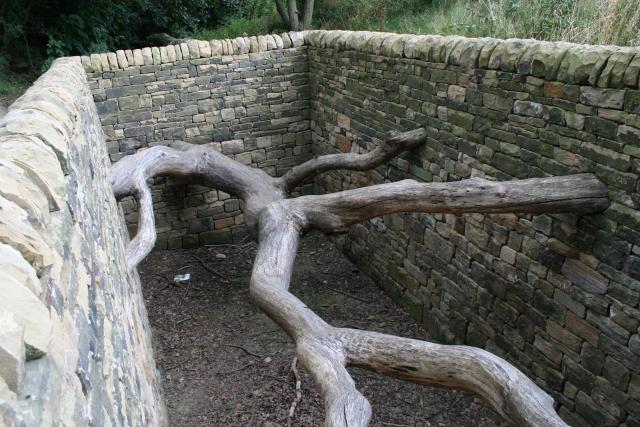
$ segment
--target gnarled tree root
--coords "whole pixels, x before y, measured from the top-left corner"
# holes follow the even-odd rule
[[[371,406],[355,385],[345,366],[358,366],[417,383],[468,390],[479,395],[508,422],[525,426],[566,426],[554,410],[553,399],[522,373],[506,361],[484,350],[466,346],[448,346],[365,331],[332,327],[288,291],[300,236],[308,230],[317,229],[329,233],[345,232],[350,225],[378,216],[398,212],[473,212],[494,213],[517,212],[571,212],[584,214],[603,211],[609,204],[607,188],[590,174],[500,182],[474,179],[448,183],[424,183],[408,180],[330,194],[286,199],[288,194],[296,185],[320,172],[340,168],[362,170],[373,168],[425,141],[426,133],[422,128],[411,132],[389,134],[378,148],[367,154],[343,154],[323,156],[297,166],[280,178],[272,178],[260,170],[244,166],[209,148],[180,144],[178,148],[154,147],[122,159],[111,169],[115,196],[135,195],[139,200],[140,229],[126,250],[130,268],[134,268],[153,248],[155,236],[151,195],[146,180],[158,175],[196,175],[202,184],[234,194],[243,199],[245,220],[260,244],[251,277],[250,292],[253,301],[285,330],[296,341],[298,357],[319,385],[325,402],[327,426],[367,426],[371,417]]]

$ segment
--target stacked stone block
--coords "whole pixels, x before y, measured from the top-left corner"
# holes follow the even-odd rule
[[[183,44],[97,54],[82,58],[102,123],[111,160],[115,162],[123,156],[154,145],[167,145],[174,141],[205,144],[245,164],[261,168],[272,176],[281,175],[293,165],[308,159],[311,153],[308,64],[302,33],[293,32],[277,35],[206,41],[192,40]],[[152,187],[158,232],[157,248],[185,248],[238,241],[247,236],[238,200],[222,192],[199,186],[188,179],[156,178]],[[137,221],[137,211],[134,199],[126,199],[122,204],[130,231],[134,233]]]
[[[602,215],[437,215],[415,214],[391,215],[352,228],[347,237],[338,239],[347,254],[428,329],[439,341],[480,346],[508,359],[554,396],[561,416],[571,425],[640,426],[640,212],[639,208],[640,134],[639,98],[640,49],[517,40],[477,39],[339,31],[306,31],[310,70],[314,153],[365,152],[376,146],[388,130],[407,130],[423,126],[429,135],[425,145],[371,172],[328,173],[315,180],[320,191],[330,192],[407,178],[429,182],[453,181],[475,177],[504,180],[594,172],[610,189],[611,206]]]
[[[0,122],[0,425],[16,426],[91,425],[135,426],[166,425],[167,421],[151,347],[149,327],[137,273],[127,272],[125,258],[126,229],[112,192],[108,173],[110,165],[96,108],[79,58],[57,59],[50,69],[14,104]]]

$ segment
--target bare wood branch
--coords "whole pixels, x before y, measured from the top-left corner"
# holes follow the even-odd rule
[[[306,220],[302,226],[306,229],[316,228],[326,232],[345,232],[350,225],[372,218],[398,212],[463,213],[547,213],[572,212],[585,214],[599,212],[609,206],[608,189],[593,174],[579,174],[560,177],[534,178],[523,180],[497,182],[476,178],[456,182],[436,183],[424,183],[406,180],[322,195],[304,196],[284,201],[288,209]]]
[[[162,146],[153,147],[123,158],[111,168],[111,180],[114,193],[117,199],[130,195],[135,195],[139,203],[139,223],[138,232],[127,248],[127,266],[132,269],[153,250],[156,239],[155,226],[151,193],[146,181],[151,178],[162,175],[193,176],[200,179],[201,184],[241,197],[246,203],[244,214],[250,229],[254,228],[256,218],[262,207],[274,201],[284,198],[284,194],[278,182],[259,169],[245,166],[206,146],[198,146],[182,143],[175,148]]]
[[[410,150],[423,143],[426,139],[426,132],[423,127],[415,130],[401,133],[395,132],[388,133],[382,143],[373,150],[365,154],[345,153],[320,156],[292,168],[280,178],[286,190],[290,191],[306,179],[329,170],[343,169],[363,171],[372,169],[392,159],[402,152]]]
[[[463,389],[481,396],[498,413],[505,419],[515,425],[522,426],[565,426],[553,408],[553,399],[517,369],[504,360],[484,350],[467,346],[441,345],[419,340],[398,337],[372,332],[356,330],[345,330],[336,332],[345,347],[349,364],[383,373],[398,378],[421,384]]]
[[[277,11],[283,21],[285,25],[288,29],[291,29],[290,24],[290,20],[289,15],[286,8],[285,7],[282,0],[275,0],[275,3]]]
[[[301,382],[297,367],[297,361],[298,361],[297,357],[294,357],[291,366],[291,370],[294,375],[295,385],[295,397],[290,407],[288,415],[287,426],[288,427],[292,425],[293,418],[296,408],[302,397],[301,388]]]
[[[414,382],[471,391],[481,396],[507,420],[523,426],[566,426],[553,409],[553,399],[508,362],[483,350],[462,346],[446,346],[354,329],[332,328],[288,291],[298,243],[300,230],[299,221],[305,220],[280,202],[266,208],[260,218],[260,243],[251,280],[251,294],[253,301],[295,339],[299,358],[319,385],[325,402],[325,426],[366,426],[371,418],[371,406],[357,390],[344,366],[350,365],[362,367]]]
[[[327,170],[340,168],[367,170],[424,141],[424,129],[393,135],[371,153],[322,156],[297,167],[280,179],[271,178],[262,171],[242,165],[207,147],[180,144],[177,148],[155,147],[124,158],[111,168],[114,192],[118,198],[131,194],[139,198],[140,229],[126,250],[131,269],[152,249],[155,238],[151,193],[146,180],[159,175],[192,175],[200,178],[202,184],[237,195],[245,201],[244,214],[251,229],[256,232],[259,244],[251,278],[250,293],[254,302],[295,340],[298,357],[319,385],[325,402],[327,426],[367,426],[371,416],[371,406],[358,390],[346,369],[347,365],[359,366],[418,383],[465,389],[477,393],[508,421],[525,426],[565,426],[553,409],[553,400],[508,362],[483,350],[462,346],[445,346],[354,329],[333,328],[288,291],[301,233],[313,228],[328,232],[344,232],[351,225],[374,217],[397,212],[472,212],[495,213],[518,212],[567,212],[590,213],[604,210],[609,204],[607,188],[592,175],[540,178],[519,181],[497,182],[476,179],[447,183],[424,183],[408,180],[330,194],[286,199],[287,191],[306,178]],[[222,374],[246,369],[249,365]]]

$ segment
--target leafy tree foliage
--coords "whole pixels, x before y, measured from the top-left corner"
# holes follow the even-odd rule
[[[47,0],[2,0],[0,4],[0,54],[14,71],[36,71],[43,63],[46,67],[53,58],[63,55],[75,55],[144,45],[147,37],[155,33],[165,32],[175,36],[183,36],[204,27],[215,25],[234,9],[234,0]]]

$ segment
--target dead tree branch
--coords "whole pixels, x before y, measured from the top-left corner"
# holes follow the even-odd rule
[[[423,142],[427,136],[424,129],[389,135],[376,149],[366,154],[338,154],[319,157],[296,167],[280,178],[272,178],[260,170],[242,165],[209,148],[182,144],[176,148],[154,147],[124,158],[112,167],[112,184],[117,198],[133,195],[139,199],[140,229],[127,248],[129,267],[133,268],[152,250],[155,240],[151,193],[145,181],[158,175],[194,175],[202,184],[239,196],[244,202],[244,216],[259,244],[250,284],[252,300],[296,341],[298,357],[319,385],[325,402],[327,426],[367,426],[371,416],[371,406],[355,385],[345,366],[358,366],[417,383],[464,389],[478,394],[509,422],[525,426],[565,426],[553,408],[553,399],[522,373],[506,361],[481,349],[464,346],[448,346],[354,329],[332,327],[288,291],[300,237],[306,230],[317,229],[329,233],[345,232],[351,225],[378,216],[401,212],[503,213],[512,212],[544,213],[556,212],[594,213],[604,210],[609,204],[607,188],[594,176],[587,174],[503,182],[474,179],[445,183],[426,183],[407,180],[329,194],[287,199],[288,193],[304,180],[324,171],[336,169],[368,170]]]

